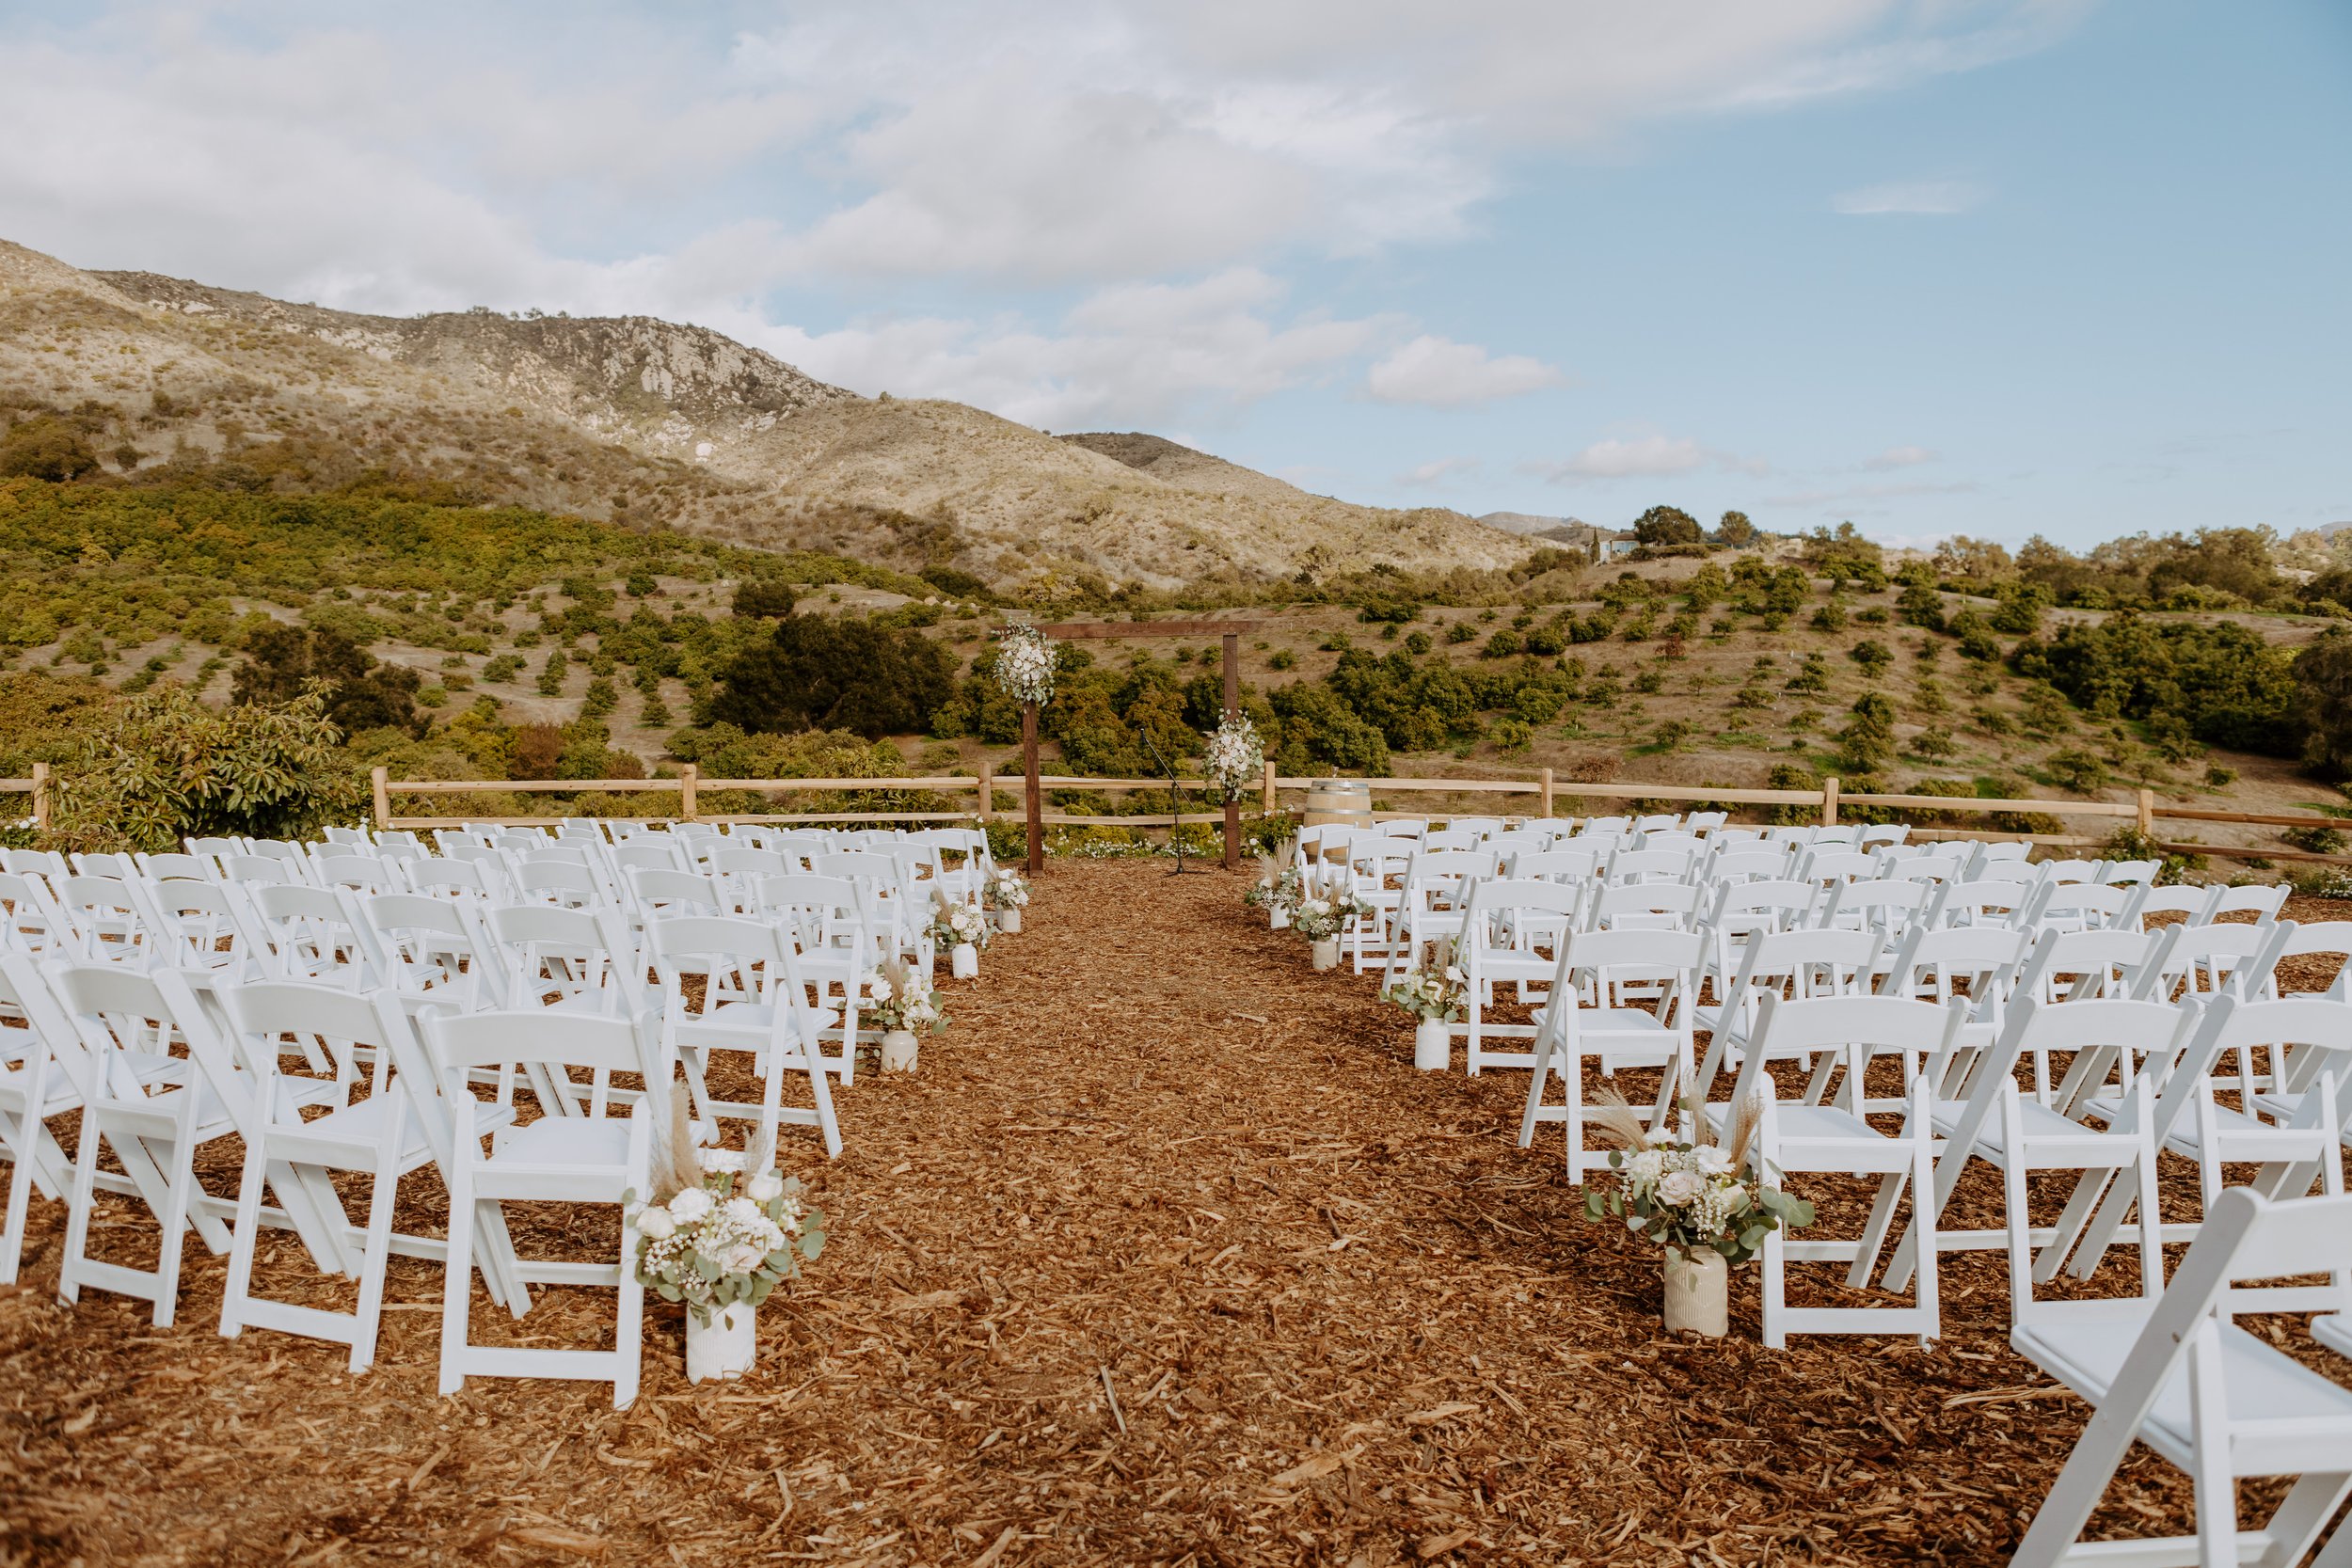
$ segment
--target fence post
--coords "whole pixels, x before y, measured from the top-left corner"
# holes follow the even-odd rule
[[[1262,810],[1264,815],[1271,816],[1277,812],[1277,764],[1270,759],[1263,763]]]
[[[390,828],[391,819],[388,768],[379,766],[371,769],[371,789],[374,826],[379,831],[387,831]]]
[[[1836,826],[1840,780],[1832,775],[1823,781],[1820,826],[1829,827]]]
[[[991,763],[982,760],[978,768],[978,793],[977,820],[984,828],[992,822],[993,814],[993,768]]]
[[[47,762],[36,761],[31,766],[32,790],[32,817],[37,828],[45,831],[50,825],[51,811],[50,800],[50,769]]]
[[[2136,798],[2137,832],[2144,837],[2153,837],[2154,799],[2153,789],[2143,787],[2137,791]]]
[[[699,769],[696,764],[690,763],[683,766],[680,776],[681,820],[695,821],[698,808]]]
[[[1552,768],[1546,767],[1540,772],[1540,816],[1548,820],[1554,816],[1554,773]]]

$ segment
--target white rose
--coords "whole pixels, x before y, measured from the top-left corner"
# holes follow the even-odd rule
[[[647,1208],[636,1217],[636,1227],[647,1240],[659,1242],[675,1235],[676,1225],[670,1212],[663,1208]]]
[[[766,1252],[752,1243],[740,1243],[729,1249],[720,1262],[723,1271],[729,1274],[748,1274],[761,1267],[767,1256]]]
[[[1708,1184],[1705,1179],[1695,1172],[1679,1170],[1666,1175],[1660,1183],[1658,1189],[1661,1199],[1670,1206],[1682,1207],[1693,1202],[1706,1191]]]
[[[876,1003],[886,1003],[892,999],[893,988],[888,980],[877,979],[869,983],[869,994]]]
[[[727,1199],[723,1206],[723,1213],[727,1219],[739,1227],[748,1229],[766,1225],[766,1217],[759,1206],[748,1197],[738,1196]]]
[[[751,1198],[762,1204],[771,1201],[783,1193],[783,1180],[777,1172],[771,1170],[754,1177],[748,1184],[748,1193]]]
[[[1663,1156],[1656,1149],[1644,1149],[1629,1156],[1625,1163],[1625,1169],[1629,1177],[1636,1181],[1655,1182],[1662,1172]]]
[[[707,1173],[739,1173],[744,1167],[747,1156],[743,1149],[713,1148],[700,1149],[698,1156],[701,1167]]]
[[[1727,1153],[1718,1146],[1708,1145],[1698,1148],[1695,1152],[1698,1166],[1701,1171],[1710,1175],[1727,1174],[1732,1168],[1732,1163]]]
[[[713,1200],[707,1191],[697,1186],[681,1190],[671,1198],[666,1207],[671,1218],[681,1223],[693,1223],[707,1217],[713,1210]]]

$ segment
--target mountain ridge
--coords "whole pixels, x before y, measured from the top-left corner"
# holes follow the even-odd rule
[[[235,467],[238,482],[288,489],[326,486],[372,470],[447,482],[487,499],[627,524],[660,522],[763,548],[826,548],[903,566],[947,565],[1045,592],[1086,577],[1155,587],[1367,569],[1493,568],[1523,560],[1529,542],[1445,509],[1387,510],[1335,500],[1153,436],[1057,437],[951,401],[862,397],[709,328],[644,317],[581,318],[475,310],[395,318],[339,310],[139,271],[86,271],[0,240],[0,418],[46,414],[81,420],[98,447],[127,457],[129,475]],[[1105,453],[1121,440],[1141,464]]]

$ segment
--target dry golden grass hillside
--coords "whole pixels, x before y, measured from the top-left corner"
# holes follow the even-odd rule
[[[826,548],[902,566],[950,565],[1007,585],[1137,581],[1159,589],[1204,579],[1249,580],[1392,564],[1406,569],[1504,566],[1527,554],[1527,543],[1451,511],[1387,511],[1333,500],[1150,436],[1058,438],[956,403],[860,397],[706,328],[639,318],[509,317],[483,310],[400,319],[339,312],[139,272],[89,273],[0,241],[0,418],[48,411],[76,415],[115,467],[134,473],[234,463],[248,483],[282,489],[328,488],[372,469],[453,483],[480,498],[628,524],[664,523],[763,547]],[[1134,443],[1157,444],[1136,464]]]

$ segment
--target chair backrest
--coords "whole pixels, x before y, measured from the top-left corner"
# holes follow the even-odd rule
[[[1592,895],[1584,919],[1589,929],[1607,929],[1629,926],[1685,928],[1695,927],[1707,890],[1696,885],[1676,881],[1637,881],[1597,888]]]
[[[1804,857],[1797,873],[1798,879],[1820,884],[1874,879],[1877,871],[1877,863],[1873,856],[1855,848],[1822,845],[1817,842]]]
[[[1519,849],[1504,863],[1502,869],[1515,879],[1536,879],[1581,883],[1592,878],[1598,859],[1592,851],[1568,848]]]
[[[2019,917],[2021,922],[2038,924],[2063,923],[2080,930],[2117,924],[2133,898],[2131,890],[2085,881],[2051,881],[2037,890]]]
[[[475,1069],[535,1064],[568,1077],[562,1069],[580,1067],[592,1073],[592,1093],[586,1114],[604,1117],[617,1104],[608,1094],[612,1073],[640,1073],[656,1104],[667,1098],[654,1087],[667,1085],[673,1076],[669,1055],[656,1044],[649,1015],[615,1016],[529,1009],[453,1015],[428,1009],[418,1016],[424,1051],[450,1103],[470,1113],[472,1099],[466,1084]]]
[[[1467,829],[1450,828],[1426,832],[1421,838],[1422,848],[1430,852],[1466,851],[1477,848],[1480,839],[1479,832]],[[1331,841],[1327,837],[1327,847]]]
[[[2081,860],[2054,860],[2042,862],[2034,870],[2042,885],[2097,883],[2103,863]]]
[[[2294,976],[2280,976],[2274,968],[2273,989],[2283,990],[2288,980],[2295,980],[2296,991],[2320,990],[2335,994],[2352,990],[2352,921],[2299,922],[2279,953],[2280,961],[2335,954],[2340,959],[2333,975],[2317,987],[2311,984],[2319,966],[2299,964]],[[2352,999],[2340,994],[2339,999]]]
[[[702,873],[674,869],[647,868],[628,870],[626,874],[635,900],[643,910],[663,913],[722,913],[725,908],[725,895],[712,878]]]
[[[2155,859],[2101,863],[2096,879],[2106,885],[2127,886],[2151,886],[2162,868],[2162,862]]]
[[[1904,936],[1878,989],[1883,993],[1947,1003],[1957,994],[1956,984],[1965,982],[1973,1019],[1999,1023],[2019,970],[2031,949],[2031,933],[2013,927],[1995,926],[1933,927],[1915,924]]]
[[[1704,868],[1704,875],[1710,880],[1721,882],[1783,879],[1793,865],[1784,847],[1747,847],[1726,845]]]
[[[2250,914],[2258,921],[2276,920],[2291,889],[2282,883],[2271,885],[2252,885],[2226,888],[2205,917],[2208,921],[2217,921],[2233,914]]]
[[[257,915],[257,936],[267,947],[262,964],[275,978],[328,980],[341,984],[362,986],[382,983],[378,969],[381,956],[373,936],[342,890],[290,884],[261,883],[247,888],[248,905]]]
[[[1923,882],[1885,879],[1872,879],[1831,884],[1820,921],[1825,925],[1859,927],[1866,925],[1899,933],[1922,915],[1931,901],[1932,889]]]
[[[2001,877],[1953,881],[1944,884],[1929,917],[1933,924],[1945,925],[2010,924],[2032,898],[2032,889],[2025,882]]]
[[[512,875],[516,893],[525,898],[576,908],[596,908],[604,902],[602,884],[586,863],[556,858],[553,851],[540,851],[515,866]]]
[[[567,1002],[593,1001],[600,1011],[617,1014],[632,1013],[657,1001],[649,995],[642,962],[617,913],[542,905],[516,905],[495,908],[487,915],[487,927],[500,950],[508,977],[503,1006],[519,1007],[543,1004],[551,992]]]
[[[1617,929],[1579,931],[1570,935],[1561,952],[1552,991],[1553,998],[1593,996],[1600,1008],[1632,1005],[1632,999],[1622,994],[1629,990],[1659,994],[1658,1010],[1661,1021],[1674,1011],[1675,998],[1690,998],[1706,951],[1699,933],[1685,930]],[[1687,1029],[1689,1009],[1683,1006],[1677,1015]]]
[[[2073,1001],[2103,996],[2121,996],[2138,976],[2157,952],[2159,935],[2121,929],[2071,930],[2043,928],[2020,975],[2018,994],[2046,1000]],[[2074,976],[2061,994],[2057,985],[2061,976]]]
[[[1788,998],[1774,993],[1764,996],[1749,1033],[1749,1044],[1730,1097],[1736,1105],[1762,1094],[1768,1061],[1827,1053],[1845,1053],[1848,1082],[1858,1086],[1870,1056],[1881,1052],[1916,1053],[1931,1056],[1949,1052],[1967,1016],[1964,1002],[1942,1006],[1930,1002],[1871,994],[1852,994]]]
[[[1610,884],[1680,881],[1688,878],[1695,856],[1693,847],[1656,849],[1621,849],[1610,858],[1601,874]]]

